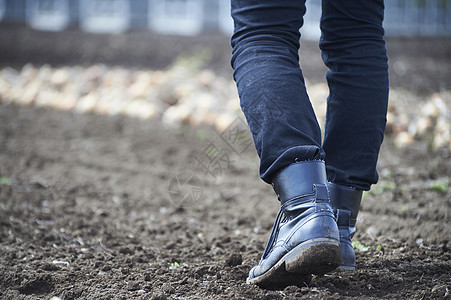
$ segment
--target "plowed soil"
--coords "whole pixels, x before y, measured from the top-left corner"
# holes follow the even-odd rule
[[[53,295],[65,299],[229,299],[353,298],[358,299],[446,299],[451,297],[450,224],[451,193],[450,188],[451,156],[448,150],[433,151],[419,141],[404,149],[395,148],[391,136],[386,137],[379,162],[380,182],[363,200],[357,227],[356,241],[357,271],[347,273],[333,273],[313,278],[309,284],[288,287],[282,290],[266,290],[244,283],[248,272],[259,260],[278,209],[278,203],[271,188],[258,178],[258,159],[252,145],[238,150],[230,139],[211,128],[186,126],[176,130],[162,129],[160,122],[57,111],[32,107],[20,107],[4,102],[0,104],[0,299],[50,299]],[[412,68],[420,68],[421,49],[404,51],[402,42],[393,41],[391,52],[394,58],[412,62]],[[448,88],[449,68],[418,82],[434,90]],[[449,62],[449,51],[430,46],[426,55],[434,63]],[[393,74],[394,82],[408,86],[418,78],[415,74],[402,78]],[[214,169],[204,169],[212,160],[211,147],[221,154]],[[21,54],[10,51],[9,56],[17,66],[24,62]],[[51,54],[42,52],[37,61],[52,63]],[[9,32],[3,31],[3,41],[13,38]],[[435,87],[427,82],[438,75]],[[224,43],[217,42],[218,54]],[[227,69],[216,71],[227,75]],[[419,94],[425,90],[417,85]]]

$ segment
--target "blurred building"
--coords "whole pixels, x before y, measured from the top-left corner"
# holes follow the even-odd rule
[[[107,33],[118,33],[133,29],[144,29],[162,33],[184,35],[194,35],[208,31],[216,31],[230,34],[234,28],[230,15],[229,0],[0,0],[0,24],[25,24],[37,30],[60,31],[70,27],[76,27],[88,32]],[[398,36],[451,36],[451,0],[385,0],[386,9],[385,26],[387,35]],[[304,26],[302,30],[304,38],[316,39],[320,36],[319,23],[321,9],[319,0],[308,0]]]

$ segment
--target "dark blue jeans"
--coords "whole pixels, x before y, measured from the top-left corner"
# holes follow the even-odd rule
[[[305,12],[305,0],[232,0],[232,14],[235,24],[235,31],[231,40],[233,51],[231,61],[240,98],[240,103],[250,128],[256,149],[260,158],[260,177],[269,184],[273,176],[280,169],[296,161],[315,160],[326,160],[328,181],[368,191],[378,179],[376,164],[385,129],[388,98],[388,68],[383,28],[384,0],[322,0],[322,7],[320,48],[323,60],[329,69],[326,75],[329,91],[324,140],[322,144],[320,128],[308,97],[299,63],[300,30]]]

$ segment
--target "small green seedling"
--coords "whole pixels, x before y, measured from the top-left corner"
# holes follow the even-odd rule
[[[394,190],[397,187],[396,182],[390,181],[385,181],[387,182],[382,182],[376,185],[370,192],[371,193],[375,195],[381,194],[385,192]]]
[[[352,244],[353,248],[361,252],[365,252],[369,250],[370,249],[366,246],[362,244],[358,241],[353,241]]]
[[[382,248],[381,244],[376,245],[378,246],[372,245],[372,249],[381,250]]]
[[[400,206],[400,211],[403,212],[407,212],[409,210],[409,206],[408,204],[404,204]]]
[[[11,179],[9,177],[5,177],[3,176],[1,177],[0,178],[0,185],[5,185],[10,186],[11,184]]]
[[[443,180],[438,180],[432,183],[431,188],[433,190],[444,192],[448,192],[449,188],[449,180],[447,179],[441,179]]]

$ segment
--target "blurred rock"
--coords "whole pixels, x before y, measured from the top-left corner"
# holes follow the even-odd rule
[[[416,138],[420,138],[424,136],[429,132],[432,132],[434,124],[432,120],[428,117],[421,116],[416,122],[412,122],[410,126],[409,127],[409,133]]]
[[[168,126],[175,127],[185,124],[212,126],[221,133],[242,113],[235,85],[232,79],[220,77],[210,70],[200,70],[198,65],[185,59],[176,62],[165,71],[137,70],[101,65],[94,65],[90,67],[68,66],[55,68],[48,65],[36,67],[31,64],[24,65],[20,71],[7,67],[0,70],[0,101],[16,103],[20,105],[35,105],[64,110],[74,110],[81,113],[94,113],[108,115],[124,115],[144,119],[161,118],[162,123]],[[443,148],[451,149],[451,93],[447,91],[433,94],[427,98],[420,97],[407,90],[391,89],[387,119],[386,134],[394,136],[395,145],[402,148],[410,145],[416,140],[427,142],[433,151]],[[307,90],[321,127],[324,127],[329,90],[326,83],[312,84],[306,81]]]
[[[139,73],[137,77],[135,82],[130,86],[129,91],[130,95],[134,98],[144,98],[148,95],[150,87],[151,87],[151,80],[152,76],[151,76],[150,72],[144,72],[144,71]]]
[[[59,100],[60,100],[59,93],[55,90],[49,86],[47,86],[41,88],[34,102],[36,106],[47,107],[58,108]]]
[[[35,81],[30,82],[24,90],[22,95],[18,97],[17,98],[17,102],[20,104],[25,105],[29,105],[35,102],[36,99],[42,87],[42,83],[43,82],[34,80]]]
[[[160,115],[160,112],[156,105],[144,100],[134,100],[124,107],[123,114],[130,117],[134,117],[144,119],[151,119]]]
[[[178,127],[183,123],[187,123],[192,110],[191,109],[188,105],[179,105],[177,106],[172,106],[166,109],[162,116],[162,121],[163,125],[170,127]]]
[[[0,71],[0,77],[10,84],[13,85],[17,84],[20,78],[19,75],[18,71],[10,67],[6,67]]]
[[[53,72],[53,69],[48,65],[43,65],[38,69],[38,73],[37,75],[39,80],[44,83],[48,83],[51,76]]]
[[[54,71],[50,78],[50,83],[56,86],[56,87],[60,87],[60,88],[67,84],[69,80],[69,74],[67,69],[65,68],[61,69],[57,69],[56,71]]]
[[[82,113],[89,113],[93,112],[97,102],[97,95],[93,92],[92,92],[87,95],[80,98],[75,108],[76,111]]]
[[[428,101],[422,108],[421,107],[420,114],[425,117],[429,117],[435,119],[437,118],[440,113],[440,112],[437,106],[434,102],[435,101]]]
[[[405,131],[398,133],[394,141],[396,147],[401,148],[403,148],[413,143],[414,139],[411,134]]]
[[[232,123],[236,118],[237,116],[231,113],[226,113],[218,116],[215,120],[214,126],[218,132],[224,132]]]
[[[208,87],[212,86],[216,79],[216,76],[213,71],[209,70],[203,70],[205,71],[201,71],[197,77],[198,82],[200,86],[204,87]]]
[[[27,83],[33,80],[34,80],[38,73],[37,69],[31,64],[25,64],[22,68],[20,72],[20,77],[22,78],[23,82],[27,82]]]
[[[438,120],[434,131],[434,137],[433,141],[432,146],[434,150],[437,150],[441,148],[446,148],[451,149],[451,125],[450,118],[447,118],[443,117]]]

